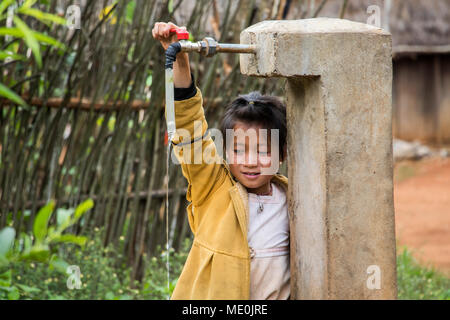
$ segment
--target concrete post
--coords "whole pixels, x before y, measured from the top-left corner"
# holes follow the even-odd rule
[[[258,45],[257,55],[241,55],[241,72],[246,75],[268,77],[287,77],[286,94],[288,130],[288,146],[289,204],[291,235],[291,298],[296,299],[395,299],[397,295],[396,284],[396,257],[393,196],[392,116],[391,90],[392,80],[391,35],[383,30],[369,25],[338,19],[320,18],[314,19],[279,21],[263,21],[244,30],[241,34],[241,43]]]

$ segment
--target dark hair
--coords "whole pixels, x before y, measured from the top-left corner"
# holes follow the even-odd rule
[[[259,125],[266,129],[279,129],[279,156],[280,160],[284,160],[284,153],[286,152],[287,138],[286,107],[284,103],[278,98],[274,96],[263,95],[259,92],[255,91],[248,94],[239,96],[227,106],[226,110],[221,122],[221,127],[220,129],[223,137],[226,138],[226,129],[233,129],[237,121],[245,122],[250,124]],[[270,130],[268,130],[267,136],[270,140]],[[224,150],[226,147],[226,143],[224,143]]]

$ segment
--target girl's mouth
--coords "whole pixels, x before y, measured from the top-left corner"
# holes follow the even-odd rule
[[[258,172],[253,173],[249,172],[243,172],[243,174],[246,178],[251,179],[257,179],[260,175],[260,173]]]

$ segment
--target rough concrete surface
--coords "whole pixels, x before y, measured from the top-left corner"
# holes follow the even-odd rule
[[[293,299],[389,299],[396,298],[396,264],[393,192],[392,119],[392,80],[391,35],[381,29],[369,25],[338,19],[319,18],[312,19],[281,21],[263,21],[244,30],[241,34],[241,43],[258,45],[257,55],[241,55],[241,71],[248,75],[268,77],[288,77],[286,92],[288,128],[289,208],[292,214],[291,225],[291,293]],[[375,265],[379,267],[381,279],[380,289],[369,288],[367,284],[370,275],[366,271]]]

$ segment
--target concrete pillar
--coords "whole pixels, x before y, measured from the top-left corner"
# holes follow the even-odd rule
[[[390,34],[374,26],[339,19],[319,18],[313,19],[278,21],[263,21],[244,30],[241,34],[241,43],[258,45],[257,55],[241,55],[241,72],[246,75],[266,77],[287,77],[286,93],[288,130],[288,146],[289,204],[291,235],[291,295],[293,299],[395,299],[397,295],[396,284],[396,259],[393,194],[392,118],[392,67]]]

